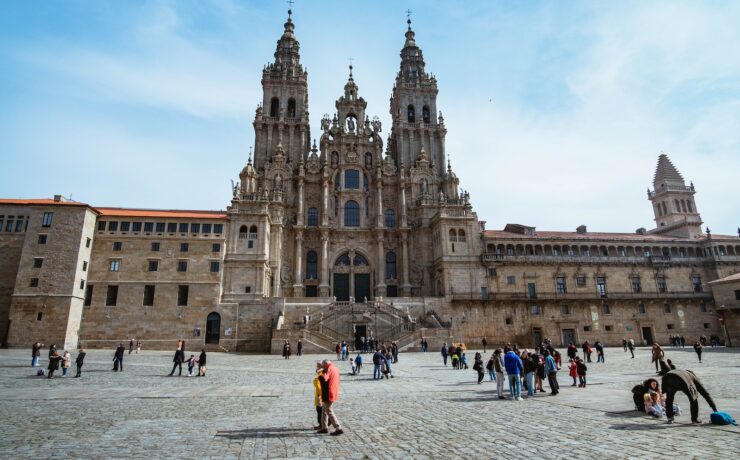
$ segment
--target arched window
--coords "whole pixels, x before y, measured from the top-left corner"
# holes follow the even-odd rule
[[[247,239],[248,229],[246,225],[242,225],[239,230],[239,238],[242,239]]]
[[[456,242],[457,240],[457,233],[455,229],[450,229],[449,234],[449,241],[452,242]]]
[[[345,203],[344,212],[344,227],[360,227],[360,209],[359,205],[356,201],[350,200]]]
[[[307,252],[306,262],[306,279],[313,280],[317,279],[318,269],[318,259],[317,254],[314,250]]]
[[[389,228],[391,228],[395,227],[395,214],[393,209],[386,209],[385,214],[385,226]]]
[[[349,256],[349,253],[345,253],[343,254],[337,258],[335,265],[338,266],[349,266],[351,263]]]
[[[685,214],[686,213],[688,212],[686,206],[686,202],[685,200],[681,200],[682,210]]]
[[[314,227],[318,226],[318,213],[317,208],[313,207],[312,207],[308,209],[308,217],[307,219],[309,228],[310,227]]]
[[[463,229],[459,229],[458,232],[458,241],[461,242],[465,242],[466,240],[466,235],[464,230]]]
[[[338,167],[339,163],[339,156],[338,152],[334,151],[331,154],[331,164],[332,168],[334,168]]]
[[[360,254],[356,254],[353,261],[353,265],[356,266],[364,265],[365,266],[369,265],[368,261],[367,260],[364,256]]]
[[[278,117],[279,113],[279,100],[276,96],[271,99],[270,108],[270,116],[273,117]]]
[[[662,205],[663,215],[666,215],[667,213],[667,207],[665,202],[662,202]]]
[[[386,253],[386,279],[397,279],[396,253],[391,251]]]
[[[365,155],[365,167],[368,168],[368,169],[372,167],[372,155],[370,152],[366,152]]]
[[[415,110],[414,106],[410,104],[407,109],[407,118],[408,122],[414,123],[415,121]]]
[[[294,98],[290,98],[288,101],[287,112],[287,116],[290,118],[295,118],[296,116],[296,102]]]
[[[692,206],[691,200],[687,200],[687,204],[688,212],[692,213],[694,212]]]
[[[428,106],[426,105],[424,105],[422,110],[422,114],[423,122],[426,123],[430,123],[430,111]]]
[[[256,238],[258,233],[257,226],[253,225],[249,228],[250,238]]]
[[[344,189],[359,189],[360,185],[359,178],[359,171],[354,169],[347,169],[344,174]]]

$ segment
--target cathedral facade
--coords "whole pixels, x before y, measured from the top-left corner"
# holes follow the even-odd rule
[[[37,340],[66,346],[109,347],[135,337],[148,348],[170,348],[178,339],[223,350],[268,351],[280,348],[282,341],[302,339],[307,350],[331,351],[337,341],[359,342],[362,337],[398,341],[402,347],[413,347],[423,337],[434,345],[446,341],[530,344],[549,336],[556,344],[598,339],[614,345],[626,337],[646,344],[672,335],[724,337],[737,309],[717,309],[709,282],[740,272],[740,238],[703,233],[693,184],[688,185],[666,155],[660,156],[649,198],[655,213],[656,228],[632,233],[590,233],[583,225],[574,232],[544,232],[528,225],[510,224],[500,231],[486,230],[451,167],[445,148],[446,125],[437,105],[437,80],[428,72],[409,20],[390,103],[392,123],[384,143],[381,122],[369,112],[352,72],[337,100],[335,114],[321,118],[318,142],[311,137],[308,106],[308,76],[300,61],[300,48],[290,13],[271,62],[262,71],[263,96],[254,117],[255,145],[225,211],[146,210],[99,207],[62,199],[0,200],[0,331],[2,344],[24,347]]]

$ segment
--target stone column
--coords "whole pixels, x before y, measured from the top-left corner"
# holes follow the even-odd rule
[[[296,235],[296,243],[294,259],[295,265],[295,273],[293,289],[294,293],[294,297],[301,297],[304,295],[302,279],[302,255],[303,251],[302,244],[303,239],[302,230],[297,230]]]
[[[297,225],[301,226],[304,225],[305,212],[304,211],[304,181],[303,177],[299,177],[298,188],[298,194]]]
[[[408,231],[404,229],[402,235],[402,269],[403,283],[401,288],[402,296],[407,297],[411,296],[411,287],[409,275],[409,260],[408,237]]]
[[[321,239],[322,243],[321,258],[321,273],[319,289],[321,297],[327,297],[331,295],[329,283],[328,247],[329,236],[328,233],[328,229],[323,229]]]
[[[329,183],[328,178],[325,177],[323,180],[322,189],[322,203],[321,226],[328,226],[328,212],[329,189]]]
[[[376,297],[385,296],[386,294],[386,285],[385,281],[386,277],[385,268],[385,254],[384,245],[383,230],[379,229],[377,232],[377,243],[378,259],[377,276],[378,278],[376,286]]]
[[[400,189],[400,204],[401,210],[400,208],[401,220],[401,227],[403,228],[407,227],[407,208],[406,201],[405,178],[404,173],[402,170],[401,174]]]
[[[384,228],[383,215],[384,211],[383,206],[383,192],[382,194],[383,188],[382,180],[379,176],[377,179],[377,202],[376,225],[377,228]]]
[[[273,269],[273,276],[274,288],[272,293],[272,297],[278,297],[282,296],[281,276],[282,260],[282,237],[283,229],[282,225],[276,225],[274,231],[275,242],[274,247],[275,255],[274,259],[275,261],[275,265]]]

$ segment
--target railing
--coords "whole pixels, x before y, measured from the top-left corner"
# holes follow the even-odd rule
[[[668,185],[664,184],[663,186],[656,190],[652,191],[648,191],[648,197],[651,198],[655,197],[659,193],[667,191],[685,191],[694,192],[695,190],[693,186],[686,186]]]
[[[534,301],[545,300],[602,300],[606,301],[611,300],[636,299],[665,299],[686,298],[707,299],[711,298],[711,293],[704,292],[686,291],[648,292],[643,291],[639,292],[615,292],[609,291],[604,294],[596,292],[584,292],[548,293],[538,292],[536,298],[532,298],[528,293],[516,292],[489,292],[487,299],[482,298],[480,292],[460,293],[454,293],[451,300],[485,300],[489,301],[506,300]]]

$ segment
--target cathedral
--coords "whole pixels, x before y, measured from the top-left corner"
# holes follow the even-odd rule
[[[340,340],[356,345],[366,338],[398,342],[402,349],[414,349],[422,338],[434,346],[453,341],[467,344],[516,342],[527,347],[548,337],[557,345],[598,339],[612,346],[629,337],[642,344],[665,341],[670,335],[713,336],[729,341],[738,329],[738,306],[715,303],[711,282],[724,280],[740,271],[740,237],[704,233],[692,183],[688,185],[667,156],[660,154],[649,199],[655,214],[655,228],[626,233],[592,233],[584,225],[573,231],[540,231],[529,225],[509,224],[502,230],[488,230],[473,210],[470,195],[461,191],[445,150],[446,124],[437,104],[437,80],[429,73],[409,19],[390,100],[391,127],[385,140],[380,120],[371,113],[349,66],[348,79],[335,103],[336,112],[321,119],[318,140],[311,136],[308,107],[308,75],[300,61],[300,48],[290,10],[273,57],[262,71],[262,100],[255,111],[253,152],[234,185],[229,205],[222,211],[130,209],[95,206],[62,198],[0,201],[0,341],[5,346],[27,346],[36,340],[71,347],[110,347],[133,338],[154,349],[169,349],[180,339],[216,350],[277,351],[285,340],[302,340],[306,351],[330,352]]]

